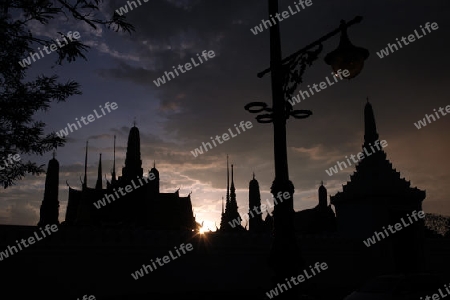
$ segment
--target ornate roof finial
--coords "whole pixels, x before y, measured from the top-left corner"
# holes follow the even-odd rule
[[[234,186],[234,174],[233,176],[234,173],[233,168],[233,164],[231,164],[231,185]]]
[[[374,144],[376,140],[378,140],[379,136],[377,132],[376,122],[372,105],[368,101],[368,96],[367,98],[367,102],[364,109],[364,143],[363,147],[368,148],[369,148],[370,144]]]
[[[229,199],[230,201],[229,190],[230,189],[229,182],[229,169],[228,154],[227,155],[227,185],[226,200],[228,206]]]
[[[85,189],[87,186],[87,167],[88,151],[88,141],[87,139],[86,144],[85,161],[84,180],[83,185]]]
[[[116,180],[116,176],[115,169],[116,169],[115,165],[115,161],[116,145],[116,135],[114,135],[114,145],[113,150],[114,148],[113,153],[113,168],[111,176],[112,174],[112,182],[115,182]]]

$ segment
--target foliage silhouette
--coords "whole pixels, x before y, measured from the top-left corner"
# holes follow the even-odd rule
[[[54,131],[44,135],[45,123],[33,118],[34,114],[39,111],[47,111],[50,107],[52,102],[63,102],[73,95],[81,95],[80,86],[77,82],[71,80],[65,83],[60,83],[57,75],[39,75],[35,78],[28,78],[27,73],[30,66],[21,66],[18,62],[29,55],[38,45],[47,45],[55,41],[38,37],[33,31],[33,22],[46,25],[58,17],[62,17],[86,23],[94,29],[104,26],[117,32],[130,32],[135,31],[134,26],[126,22],[124,16],[119,16],[116,12],[110,17],[99,16],[102,0],[78,0],[74,1],[66,0],[51,1],[47,0],[12,0],[0,2],[0,70],[0,183],[5,189],[24,177],[26,173],[37,175],[44,172],[43,165],[38,166],[35,162],[22,160],[12,163],[5,162],[9,155],[21,154],[30,155],[41,155],[65,144],[66,140],[57,136]],[[89,46],[75,40],[56,50],[58,57],[55,63],[61,66],[64,61],[72,62],[80,58],[87,59],[83,52],[87,52]],[[62,38],[66,36],[60,32]]]

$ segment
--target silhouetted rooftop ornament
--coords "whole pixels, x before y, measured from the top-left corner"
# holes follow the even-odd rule
[[[85,159],[85,168],[84,177],[84,181],[82,185],[86,188],[87,186],[87,167],[88,151],[88,139],[86,142]]]

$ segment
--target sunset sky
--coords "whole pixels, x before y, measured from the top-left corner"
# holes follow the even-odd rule
[[[53,105],[49,111],[36,113],[36,119],[46,122],[48,132],[61,130],[81,116],[86,117],[108,101],[117,103],[117,109],[69,134],[65,147],[58,149],[57,158],[60,164],[59,221],[65,220],[68,190],[66,179],[73,188],[81,188],[80,179],[83,175],[85,143],[89,139],[88,186],[95,186],[99,153],[102,153],[103,172],[110,180],[113,154],[113,136],[117,135],[116,172],[121,176],[128,134],[135,120],[140,131],[142,162],[146,174],[155,161],[160,174],[161,192],[173,192],[180,188],[180,196],[190,194],[197,221],[214,230],[220,223],[221,199],[226,193],[226,154],[234,165],[237,200],[241,216],[248,211],[248,187],[254,171],[260,184],[262,201],[271,197],[269,190],[274,178],[273,129],[272,124],[260,124],[243,108],[248,102],[261,101],[271,104],[270,74],[260,79],[255,75],[269,66],[269,29],[255,35],[249,30],[268,18],[267,1],[255,0],[202,1],[198,0],[151,0],[128,12],[126,18],[137,30],[132,34],[119,34],[105,28],[93,31],[88,25],[60,18],[48,25],[35,24],[32,29],[35,34],[55,39],[59,36],[57,32],[79,31],[79,41],[91,46],[86,60],[54,67],[57,55],[52,53],[33,63],[29,70],[29,76],[59,74],[62,82],[71,79],[81,83],[83,95],[70,97],[67,102]],[[450,215],[450,134],[450,116],[445,116],[418,130],[414,123],[441,107],[450,105],[448,94],[450,60],[448,55],[450,30],[449,2],[443,0],[405,1],[312,0],[312,5],[280,23],[283,57],[287,56],[338,27],[341,19],[350,20],[360,14],[364,20],[347,30],[352,44],[368,49],[370,54],[360,75],[351,80],[342,80],[296,105],[294,109],[308,109],[314,112],[310,118],[302,120],[289,119],[287,123],[287,138],[290,179],[295,185],[294,204],[295,211],[314,207],[318,202],[317,190],[323,180],[330,196],[340,191],[354,169],[354,165],[330,177],[325,171],[350,155],[361,151],[364,135],[363,111],[367,96],[373,105],[380,140],[386,140],[388,144],[384,149],[393,165],[413,185],[427,192],[423,205],[425,212]],[[2,191],[0,202],[0,224],[37,225],[44,192],[45,174],[38,177],[29,175],[15,186]],[[323,44],[324,49],[317,61],[306,70],[301,88],[323,81],[332,69],[323,60],[326,54],[336,49],[340,39],[338,34]],[[253,123],[253,127],[197,157],[190,152],[212,137],[226,133],[241,121]],[[214,57],[158,87],[152,82],[176,65],[189,63],[205,50],[215,52]],[[382,59],[375,53],[418,30],[428,22],[436,22],[439,28]],[[100,13],[109,16],[127,2],[122,0],[105,1]],[[293,0],[279,0],[280,12],[295,4]],[[53,155],[31,158],[46,165]]]

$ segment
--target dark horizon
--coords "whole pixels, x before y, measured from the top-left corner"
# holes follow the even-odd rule
[[[84,172],[84,144],[89,139],[88,185],[95,186],[99,152],[103,154],[103,172],[109,180],[112,167],[113,135],[117,136],[116,168],[119,176],[124,159],[127,135],[135,119],[141,134],[143,168],[148,172],[155,160],[162,177],[162,191],[170,192],[180,189],[181,196],[192,192],[192,200],[197,219],[213,231],[220,221],[221,199],[225,194],[225,161],[227,153],[234,164],[239,211],[242,215],[248,208],[248,184],[254,171],[260,184],[263,199],[272,199],[269,190],[273,177],[273,135],[271,125],[257,123],[254,115],[244,110],[244,105],[254,100],[271,103],[269,74],[260,80],[255,74],[269,66],[269,29],[255,35],[249,30],[267,18],[267,4],[256,1],[211,4],[195,1],[156,1],[145,3],[127,13],[126,18],[138,29],[132,34],[114,34],[106,29],[94,31],[77,23],[62,24],[55,21],[46,26],[34,25],[34,33],[54,39],[57,31],[80,33],[80,40],[91,46],[86,61],[81,60],[51,69],[56,55],[51,53],[30,65],[30,74],[58,72],[62,78],[73,79],[82,83],[83,96],[73,96],[64,103],[54,104],[48,112],[39,112],[35,117],[48,123],[48,131],[59,131],[96,110],[99,117],[68,134],[68,143],[55,154],[61,165],[60,190],[60,217],[65,214],[68,189],[65,182],[80,188],[79,178]],[[306,9],[280,22],[283,54],[286,56],[339,26],[340,19],[350,20],[357,15],[363,16],[362,22],[349,28],[348,35],[353,44],[368,49],[370,54],[360,75],[350,80],[340,80],[294,105],[294,109],[311,109],[314,115],[303,121],[287,120],[287,139],[290,177],[295,186],[294,209],[299,210],[313,207],[317,202],[317,189],[323,179],[330,195],[338,193],[354,170],[354,165],[331,176],[324,171],[353,154],[360,152],[363,141],[363,110],[367,96],[374,108],[380,140],[386,140],[389,146],[384,149],[396,169],[415,186],[426,191],[425,211],[449,216],[448,193],[449,138],[445,133],[450,121],[442,115],[418,130],[414,124],[449,104],[444,100],[447,56],[444,36],[449,36],[445,9],[448,5],[438,1],[428,3],[416,2],[378,3],[374,5],[352,1],[328,2],[314,2]],[[45,176],[28,176],[2,193],[0,224],[37,224],[43,194]],[[332,71],[323,61],[324,56],[338,47],[338,35],[324,43],[324,50],[312,66],[307,68],[301,84],[294,95],[326,80]],[[214,57],[168,81],[159,87],[152,82],[176,66],[188,63],[204,50],[214,51]],[[217,135],[228,133],[230,129],[236,136],[195,157],[190,152]],[[376,53],[413,33],[415,29],[422,37],[380,59]],[[111,1],[102,7],[101,14],[110,14],[126,2]],[[252,128],[237,135],[235,128],[241,121],[253,123]],[[425,35],[420,29],[428,23],[436,22],[439,27]],[[33,159],[46,165],[51,158],[51,152]],[[107,102],[117,102],[117,110],[101,112]],[[291,1],[280,1],[280,12],[288,9]]]

